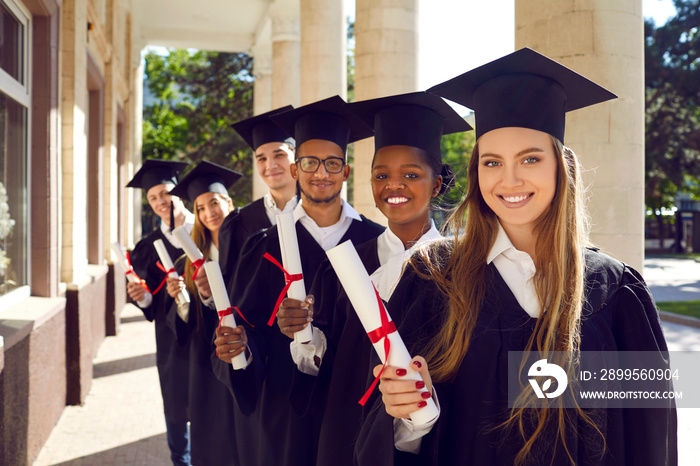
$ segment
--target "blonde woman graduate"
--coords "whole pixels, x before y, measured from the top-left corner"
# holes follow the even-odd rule
[[[184,342],[189,346],[189,401],[192,465],[238,465],[238,447],[235,442],[233,413],[234,409],[231,398],[226,388],[214,376],[211,366],[210,358],[213,351],[212,341],[219,319],[204,269],[194,266],[185,255],[180,261],[180,279],[168,279],[168,294],[175,297],[185,286],[191,297],[188,322],[184,322],[173,313],[172,324],[177,332],[179,341]],[[180,181],[170,193],[194,203],[195,223],[190,236],[207,261],[219,261],[219,231],[224,219],[235,209],[227,191],[240,177],[240,173],[207,161],[202,161]]]
[[[614,98],[613,94],[565,67],[530,49],[523,49],[432,88],[431,91],[475,110],[477,142],[468,165],[468,193],[450,220],[455,236],[414,257],[393,294],[402,293],[403,307],[389,307],[392,316],[402,316],[398,330],[415,359],[407,370],[418,371],[427,387],[435,386],[441,407],[438,421],[408,449],[395,442],[400,423],[424,404],[415,382],[401,379],[407,369],[387,366],[381,377],[381,395],[363,425],[355,448],[358,464],[511,465],[669,465],[677,463],[676,414],[673,399],[651,406],[607,401],[589,407],[573,395],[582,382],[570,377],[592,352],[603,352],[615,363],[631,351],[645,351],[645,362],[654,367],[668,363],[667,348],[652,295],[637,271],[589,246],[585,225],[578,157],[563,145],[565,113]],[[550,372],[553,362],[562,364],[556,380],[539,378],[537,368]],[[663,379],[646,386],[655,390],[669,390],[672,382]],[[544,405],[538,405],[534,384],[549,395]],[[628,381],[613,381],[611,386],[624,389]],[[529,353],[539,365],[524,358]],[[509,377],[515,388],[509,395]]]
[[[470,130],[470,126],[441,97],[423,92],[416,92],[349,104],[350,109],[375,130],[375,151],[369,176],[375,203],[387,220],[388,228],[380,235],[356,248],[381,298],[391,307],[403,298],[394,292],[407,261],[415,251],[442,237],[430,217],[432,203],[453,186],[454,176],[448,165],[443,163],[440,149],[441,135]],[[363,408],[359,403],[371,382],[367,380],[372,345],[330,265],[326,262],[322,273],[317,274],[311,292],[315,299],[310,311],[313,315],[314,333],[324,334],[327,345],[303,345],[292,341],[291,351],[298,368],[292,392],[292,400],[300,412],[309,412],[320,423],[316,465],[351,465],[356,438],[360,425]],[[302,302],[286,299],[278,316],[278,324],[288,338],[307,325],[307,315]],[[409,426],[402,434],[405,441],[411,434]]]

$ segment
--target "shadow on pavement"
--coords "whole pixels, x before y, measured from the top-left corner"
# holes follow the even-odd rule
[[[93,367],[93,378],[98,378],[132,371],[155,366],[156,362],[156,357],[155,353],[148,354],[95,364]]]
[[[53,466],[84,466],[107,465],[118,465],[122,464],[131,465],[166,466],[171,464],[167,442],[166,433],[157,435],[111,449],[63,462],[54,464]]]

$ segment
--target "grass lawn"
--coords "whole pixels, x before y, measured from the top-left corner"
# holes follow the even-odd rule
[[[657,302],[656,304],[658,309],[665,311],[688,316],[694,317],[700,319],[700,300],[693,301],[667,302]]]

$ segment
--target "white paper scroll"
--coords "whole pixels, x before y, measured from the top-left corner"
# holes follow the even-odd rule
[[[366,332],[371,332],[381,327],[381,322],[379,306],[373,284],[352,243],[349,240],[328,251],[327,255],[338,277]],[[422,380],[419,373],[409,368],[411,357],[398,332],[391,332],[388,337],[391,344],[387,365],[407,369],[407,375],[400,378],[412,380]],[[410,414],[410,418],[418,425],[422,425],[430,421],[438,415],[438,410],[432,398],[427,398],[428,405]],[[383,362],[386,362],[386,356],[384,352],[384,342],[381,338],[374,346],[375,350]],[[391,316],[387,317],[391,322]]]
[[[159,239],[154,241],[154,246],[158,254],[161,263],[166,270],[174,270],[174,265],[170,256],[162,240]],[[190,298],[188,292],[184,289],[177,295],[177,300],[178,304],[184,305],[190,303]],[[179,276],[177,272],[173,271],[168,274],[169,277],[177,279]]]
[[[203,255],[198,249],[190,235],[187,231],[184,226],[180,226],[175,228],[172,232],[173,236],[177,239],[180,244],[188,257],[192,263],[196,262],[198,260],[203,259]]]
[[[205,271],[217,310],[224,310],[230,308],[230,303],[218,262],[212,261],[204,263],[203,267]],[[174,228],[173,234],[178,240],[189,259],[193,263],[203,258],[203,256],[188,233],[183,226]],[[244,352],[232,360],[233,369],[238,369],[245,368],[247,365]],[[235,320],[232,315],[225,317],[222,325],[228,326],[236,328]],[[230,317],[230,319],[225,318]]]
[[[126,276],[128,281],[135,283],[141,283],[134,273],[127,273],[132,270],[133,270],[127,259],[119,242],[115,242],[110,245],[117,259],[117,261],[121,263],[125,271]]]
[[[215,261],[209,261],[202,266],[205,270],[217,310],[222,311],[231,307],[225,284],[223,278],[220,268],[219,263]],[[243,369],[247,367],[247,363],[245,351],[232,359],[232,365],[234,369]],[[234,328],[237,326],[234,316],[231,314],[223,317],[221,323],[222,326]]]
[[[284,269],[291,275],[298,274],[302,274],[302,268],[297,238],[294,218],[292,213],[277,215],[277,227],[283,264]],[[306,291],[303,277],[301,280],[293,282],[290,287],[287,294],[289,298],[296,299],[302,301],[306,300]],[[304,329],[295,333],[294,338],[297,343],[305,343],[311,341],[312,337],[312,326],[308,325]]]

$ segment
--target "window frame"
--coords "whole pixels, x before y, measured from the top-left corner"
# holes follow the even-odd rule
[[[25,80],[22,84],[8,73],[0,68],[0,91],[18,103],[25,108],[25,168],[24,172],[25,180],[25,188],[24,192],[26,232],[24,248],[26,252],[25,261],[25,279],[26,283],[0,296],[0,309],[6,309],[31,296],[31,242],[30,238],[31,226],[31,143],[32,101],[31,97],[32,81],[32,60],[33,54],[32,25],[32,15],[24,5],[15,0],[0,0],[1,4],[8,9],[23,26],[22,73]]]

